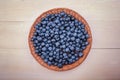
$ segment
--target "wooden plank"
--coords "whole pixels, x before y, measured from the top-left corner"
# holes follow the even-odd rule
[[[59,7],[63,7],[70,8],[78,12],[79,13],[88,20],[118,20],[120,19],[120,14],[119,16],[120,10],[119,10],[120,8],[120,1],[118,0],[101,0],[103,1],[97,0],[91,0],[89,3],[88,0],[77,0],[79,1],[73,0],[57,0],[53,2],[54,1],[48,0],[41,0],[37,1],[31,0],[10,0],[12,1],[6,0],[1,0],[0,3],[0,21],[29,21],[33,20],[32,21],[38,16],[45,11],[50,9],[52,8]]]
[[[120,57],[119,59],[120,53],[120,49],[92,49],[89,54],[86,60],[79,66],[72,70],[67,71],[63,72],[57,72],[50,70],[47,69],[38,64],[36,60],[33,58],[28,49],[0,49],[0,80],[27,80],[25,79],[34,80],[50,80],[48,79],[55,80],[82,80],[80,79],[85,80],[119,80],[120,78],[119,73],[120,75]]]
[[[12,48],[16,49],[23,48],[23,49],[28,48],[28,36],[30,28],[33,23],[34,22],[20,22],[16,21],[18,22],[14,21],[16,22],[0,22],[0,48],[5,49],[10,48],[14,49]],[[104,21],[102,22],[97,22],[91,23],[90,27],[91,27],[93,38],[93,44],[92,48],[120,48],[120,43],[119,39],[120,39],[118,36],[119,36],[120,27],[118,26],[120,25],[119,21],[114,22],[114,26],[110,26],[113,25],[112,21]]]

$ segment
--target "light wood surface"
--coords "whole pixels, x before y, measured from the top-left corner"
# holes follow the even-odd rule
[[[89,0],[91,1],[85,0],[37,0],[39,1],[31,0],[0,0],[0,80],[120,80],[120,35],[120,1],[118,0]],[[93,43],[92,48],[88,56],[84,62],[78,67],[72,70],[67,71],[63,72],[57,72],[50,70],[47,69],[43,67],[34,59],[29,50],[27,41],[30,28],[34,21],[39,15],[45,11],[57,7],[62,7],[69,8],[74,10],[83,16],[87,21],[90,26],[92,32],[93,38]]]

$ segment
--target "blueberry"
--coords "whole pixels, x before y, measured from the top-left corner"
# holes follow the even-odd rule
[[[72,39],[74,42],[75,38],[76,37],[71,37],[71,41]]]
[[[37,25],[34,27],[37,29],[39,29],[39,26]]]
[[[58,18],[57,20],[56,18],[55,23],[57,23],[58,25],[59,22]]]
[[[69,52],[69,48],[64,49],[67,51],[65,52]]]
[[[52,48],[53,47],[48,47],[48,51],[49,49],[51,52]]]
[[[60,68],[64,67],[63,66],[60,62],[57,66]]]
[[[46,33],[45,36],[48,37],[49,35],[50,34]]]
[[[36,38],[34,35],[31,40],[33,41],[37,39]]]
[[[76,42],[80,42],[80,41],[79,37],[77,40],[76,38]]]
[[[86,47],[84,46],[82,46],[83,51]]]
[[[53,56],[53,53],[51,52],[50,51],[49,56]]]
[[[64,30],[64,27],[62,26],[59,28],[62,30]]]
[[[73,63],[77,60],[73,59],[72,62]]]
[[[84,30],[85,27],[84,23],[83,25],[82,23],[81,28],[83,28]]]
[[[53,64],[49,61],[48,60],[48,65],[52,65]]]
[[[43,60],[45,58],[42,54],[41,57]]]
[[[62,48],[65,48],[66,46],[67,45],[62,45]]]
[[[35,49],[39,49],[38,45],[37,47],[36,45]]]
[[[43,47],[42,50],[45,51],[46,51],[46,47]]]
[[[52,25],[54,28],[56,26],[53,22]]]
[[[77,57],[75,58],[76,62],[79,58]]]
[[[58,46],[61,44],[58,42],[56,42],[55,45]]]
[[[83,55],[83,53],[81,52],[79,52],[79,57],[82,57]]]
[[[63,53],[64,58],[66,56],[68,55],[65,53]]]
[[[37,36],[37,32],[36,33],[35,31],[34,36]]]
[[[89,35],[87,34],[84,36],[87,38],[89,38]]]
[[[57,62],[61,63],[62,61],[62,59],[58,59],[60,60]]]
[[[38,53],[39,51],[40,50],[35,50],[35,53]]]
[[[45,43],[43,42],[40,44],[43,46],[45,46]]]
[[[85,39],[85,38],[84,34],[81,38],[81,39]]]
[[[49,46],[49,44],[44,45],[48,48]]]
[[[57,66],[57,62],[55,62],[54,65]]]
[[[81,49],[78,47],[76,47],[76,51],[79,51]]]
[[[87,42],[85,42],[86,47],[89,43]]]
[[[48,60],[48,59],[44,59],[44,60],[47,64]]]
[[[53,57],[49,57],[50,62],[52,59],[53,61]]]
[[[70,64],[72,63],[72,59],[67,60],[69,61],[69,65]]]
[[[70,57],[73,59],[75,59],[75,56]]]
[[[63,37],[64,39],[64,35],[60,35],[61,40]]]
[[[47,30],[44,28],[43,27],[42,32],[45,32]]]
[[[58,55],[57,54],[56,59],[60,59],[60,56]]]
[[[71,57],[73,55],[69,54],[68,53],[68,57]]]
[[[47,56],[47,53],[43,52],[42,53],[43,56]]]
[[[48,40],[46,38],[42,40],[45,42]]]
[[[42,40],[42,38],[38,36],[37,35],[37,40],[40,41]]]
[[[82,33],[80,33],[76,36],[81,37],[82,35]]]
[[[42,24],[46,24],[48,22],[44,21],[43,20]]]
[[[37,44],[38,42],[38,40],[36,40],[33,42]]]

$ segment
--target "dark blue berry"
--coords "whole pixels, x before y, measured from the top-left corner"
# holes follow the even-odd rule
[[[83,55],[83,53],[81,52],[79,52],[79,57],[82,57]]]

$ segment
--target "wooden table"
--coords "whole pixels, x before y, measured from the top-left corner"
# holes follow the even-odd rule
[[[0,3],[0,80],[120,80],[120,1],[118,0],[65,0],[14,0],[1,0]],[[93,39],[93,43],[92,48],[87,58],[81,65],[76,68],[75,69],[63,72],[58,72],[46,69],[37,62],[30,53],[27,40],[30,28],[36,18],[43,12],[56,7],[64,7],[72,9],[78,12],[79,13],[86,19],[90,26],[92,31]]]

